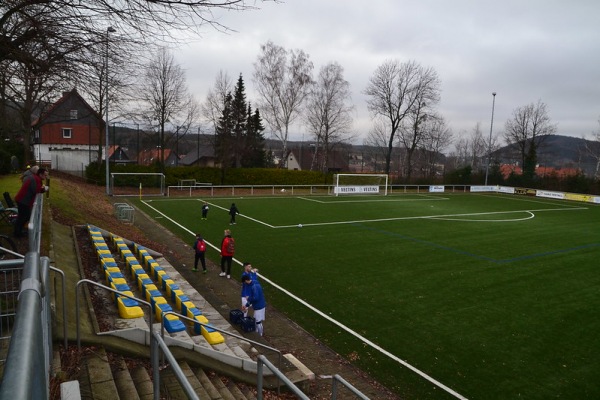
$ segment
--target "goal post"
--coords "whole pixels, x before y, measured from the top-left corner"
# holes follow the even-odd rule
[[[368,194],[387,195],[388,191],[388,174],[336,174],[334,177],[334,192],[335,196],[344,195],[361,195]]]
[[[110,194],[114,196],[165,196],[165,175],[162,173],[110,173]]]

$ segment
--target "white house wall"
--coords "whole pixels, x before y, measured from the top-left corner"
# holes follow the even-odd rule
[[[97,146],[87,146],[84,148],[58,148],[54,145],[35,144],[34,147],[35,158],[40,162],[50,162],[51,169],[67,172],[82,176],[88,164],[92,161],[96,161],[98,152]],[[101,155],[104,160],[104,147]]]

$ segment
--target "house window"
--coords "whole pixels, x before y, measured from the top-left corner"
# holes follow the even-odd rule
[[[70,139],[72,136],[72,128],[62,128],[62,137],[66,139]]]
[[[70,119],[73,120],[77,119],[78,117],[78,110],[74,109],[76,110],[70,110]]]

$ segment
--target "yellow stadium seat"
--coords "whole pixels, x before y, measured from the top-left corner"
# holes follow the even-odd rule
[[[153,284],[153,282],[151,278],[146,274],[142,273],[137,275],[137,284],[140,291],[141,291],[145,290],[145,286],[149,284]]]
[[[117,301],[120,318],[130,319],[144,317],[143,311],[139,305],[132,305],[135,304],[140,304],[133,300],[123,297],[118,297]]]
[[[202,336],[206,339],[209,344],[214,345],[219,344],[224,342],[224,340],[223,336],[219,332],[215,330],[209,325],[203,325],[202,324],[201,329]]]

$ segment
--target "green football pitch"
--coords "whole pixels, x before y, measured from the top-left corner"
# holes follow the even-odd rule
[[[236,242],[236,260],[249,261],[259,268],[268,302],[286,313],[315,336],[406,398],[535,399],[559,398],[578,399],[600,398],[599,362],[600,338],[600,274],[597,267],[600,254],[600,205],[515,195],[438,193],[359,197],[307,196],[196,198],[168,198],[136,200],[141,209],[191,245],[194,233],[201,232],[210,245],[207,256],[218,263],[218,250],[224,229],[231,229]],[[229,225],[228,208],[234,201],[240,210],[236,225]],[[200,210],[203,200],[211,206],[207,220],[200,220]],[[241,276],[241,265],[234,265],[234,278]]]

